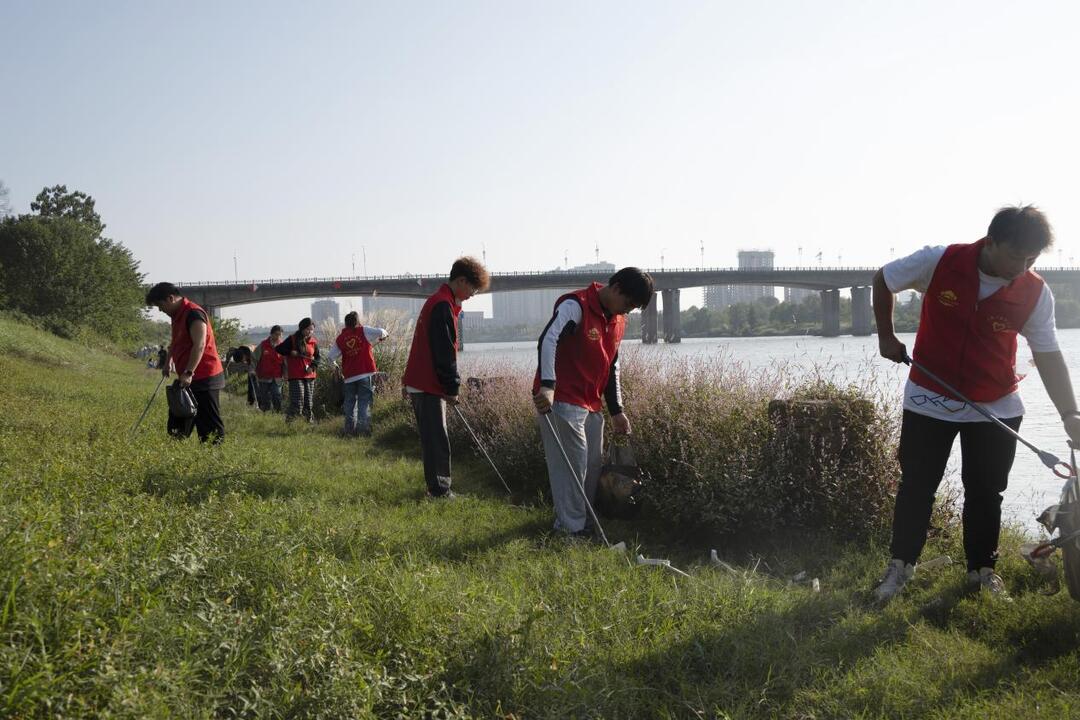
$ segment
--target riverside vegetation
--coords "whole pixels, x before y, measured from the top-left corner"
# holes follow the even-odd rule
[[[510,500],[455,429],[455,482],[465,496],[452,503],[424,502],[418,449],[404,405],[392,394],[377,398],[374,438],[344,441],[337,436],[338,422],[285,428],[280,416],[252,413],[241,398],[222,398],[230,435],[219,448],[166,438],[162,397],[134,437],[129,433],[158,377],[102,346],[91,348],[0,318],[0,717],[738,718],[1060,718],[1080,716],[1080,608],[1063,594],[1048,598],[1016,555],[1018,536],[1005,537],[1002,566],[1014,603],[965,594],[957,567],[919,574],[906,593],[881,612],[865,599],[883,564],[889,502],[877,473],[893,473],[889,412],[860,405],[836,421],[867,428],[867,445],[820,467],[824,488],[796,488],[798,474],[818,462],[768,429],[767,402],[784,378],[753,378],[727,367],[675,367],[659,387],[655,369],[627,362],[626,388],[643,464],[652,476],[646,510],[636,522],[606,522],[607,533],[649,556],[670,558],[691,576],[629,565],[626,554],[553,537],[543,493],[543,469],[527,400],[514,382],[490,383],[465,404],[516,492]],[[940,522],[926,556],[960,553],[958,531]],[[858,400],[866,393],[814,384],[809,394]],[[788,580],[802,569],[822,580],[820,593]],[[718,547],[730,570],[709,566],[708,547]]]

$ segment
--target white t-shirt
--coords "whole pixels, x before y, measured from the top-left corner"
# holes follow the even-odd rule
[[[363,326],[365,337],[371,345],[375,345],[388,337],[388,332],[384,329],[375,327]],[[343,383],[352,383],[371,376],[376,373],[371,372],[354,375],[344,379]],[[341,356],[341,352],[335,343],[331,348],[329,352],[328,358],[332,361]]]
[[[915,290],[925,295],[937,265],[946,250],[945,246],[927,246],[912,254],[886,264],[883,268],[884,283],[893,294],[906,290]],[[967,404],[919,386],[908,378],[905,388],[903,408],[919,414],[953,422],[979,422],[988,420]],[[1046,283],[1031,315],[1020,332],[1033,352],[1053,352],[1059,350],[1056,332],[1053,294]],[[997,400],[980,404],[995,417],[1006,418],[1022,416],[1025,410],[1019,389]],[[980,271],[979,301],[983,300],[1010,283],[1008,280],[988,275]]]

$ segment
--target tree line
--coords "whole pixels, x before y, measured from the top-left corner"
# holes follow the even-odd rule
[[[125,246],[103,235],[106,226],[95,209],[95,199],[80,191],[69,191],[64,184],[44,188],[31,204],[29,213],[13,215],[7,188],[0,181],[0,307],[9,312],[24,315],[46,328],[65,336],[73,336],[82,327],[116,341],[132,340],[140,335],[143,321],[143,278],[137,261]]]

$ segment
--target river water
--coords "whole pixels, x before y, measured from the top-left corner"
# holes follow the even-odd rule
[[[635,340],[624,341],[622,351],[625,358],[638,353],[670,358],[723,357],[728,361],[739,363],[751,371],[768,370],[782,364],[793,379],[819,373],[840,384],[863,381],[871,372],[887,398],[892,398],[899,413],[907,368],[878,357],[876,336],[825,338],[813,336],[788,337],[686,339],[680,344],[646,346]],[[1059,498],[1062,482],[1041,464],[1037,456],[1019,444],[1004,503],[1004,516],[1033,533],[1039,529],[1034,517]],[[1066,437],[1057,413],[1031,363],[1031,353],[1021,338],[1017,365],[1020,373],[1028,375],[1020,385],[1027,410],[1021,432],[1031,443],[1066,460],[1068,453]],[[463,375],[497,366],[532,373],[536,362],[535,342],[469,343],[459,359]],[[1058,330],[1060,345],[1075,385],[1080,383],[1080,329]],[[957,438],[947,474],[948,482],[959,483],[960,450]],[[914,344],[914,334],[899,334],[910,350]]]

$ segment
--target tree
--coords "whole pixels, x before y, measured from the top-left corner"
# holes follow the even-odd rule
[[[761,324],[761,314],[758,303],[749,303],[747,306],[746,317],[746,321],[751,331]]]
[[[100,235],[104,225],[93,209],[94,200],[83,193],[67,193],[63,185],[43,190],[32,206],[38,213],[0,219],[0,294],[5,306],[45,321],[53,328],[84,326],[118,341],[138,335],[143,303],[142,275],[138,272],[138,263],[124,246]]]
[[[0,219],[3,219],[11,214],[10,195],[10,190],[1,179],[0,182]]]
[[[729,326],[732,333],[737,334],[741,332],[746,324],[747,318],[747,306],[743,304],[733,304],[727,308]]]
[[[95,229],[97,236],[101,234],[105,227],[99,215],[95,210],[95,202],[93,198],[80,191],[68,192],[66,185],[57,185],[42,190],[31,204],[31,209],[43,217],[61,217],[73,219]]]

